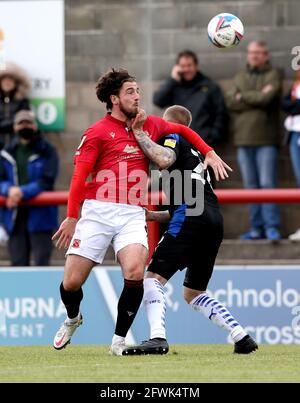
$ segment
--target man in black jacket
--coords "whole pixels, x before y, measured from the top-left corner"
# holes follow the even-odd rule
[[[185,50],[178,54],[176,64],[172,69],[171,76],[154,95],[153,100],[154,104],[162,108],[168,107],[175,104],[183,106],[190,110],[193,116],[193,120],[190,127],[201,135],[202,138],[210,145],[214,147],[224,138],[226,130],[227,116],[226,107],[222,93],[218,85],[199,71],[198,59],[195,53],[189,50]]]

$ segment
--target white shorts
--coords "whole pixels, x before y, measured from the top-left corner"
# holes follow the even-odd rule
[[[140,206],[98,201],[89,199],[84,201],[80,218],[76,226],[75,232],[66,255],[74,254],[82,256],[98,263],[102,263],[110,243],[112,243],[116,256],[118,251],[130,244],[138,243],[144,245],[148,250],[148,243],[145,216],[145,210]]]

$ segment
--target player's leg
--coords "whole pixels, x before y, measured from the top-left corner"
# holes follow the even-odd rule
[[[125,347],[125,338],[129,329],[132,324],[141,303],[143,296],[143,284],[144,270],[148,255],[148,244],[144,209],[140,207],[131,205],[120,205],[116,207],[116,212],[118,219],[118,230],[113,239],[113,246],[118,260],[121,266],[124,282],[123,289],[118,302],[118,312],[115,333],[113,336],[110,353],[116,355],[121,355]]]
[[[164,286],[167,282],[178,270],[182,270],[185,266],[182,261],[182,257],[187,255],[184,252],[186,244],[180,240],[178,241],[173,237],[167,233],[165,233],[154,254],[147,270],[144,281],[144,303],[147,317],[150,327],[150,339],[136,346],[126,348],[124,354],[132,355],[147,354],[165,354],[169,351],[169,347],[166,338],[165,320],[166,310],[166,302]]]
[[[68,249],[63,281],[60,286],[61,298],[66,307],[67,313],[67,318],[57,333],[54,340],[54,348],[61,349],[69,343],[72,335],[77,328],[82,322],[82,316],[79,310],[80,304],[83,297],[82,285],[83,285],[95,264],[102,262],[113,235],[113,224],[110,217],[112,216],[110,205],[100,203],[95,200],[88,200],[84,202],[82,210],[82,216],[76,226],[75,232]]]
[[[66,261],[63,281],[60,285],[60,291],[61,299],[65,306],[67,313],[67,317],[56,334],[53,343],[55,349],[60,350],[70,343],[72,337],[75,331],[82,323],[82,316],[80,312],[80,304],[83,297],[82,285],[83,285],[95,264],[95,262],[82,256],[74,255],[68,255]]]
[[[154,354],[167,354],[169,350],[169,346],[166,337],[165,321],[166,309],[166,302],[164,286],[167,282],[165,278],[156,273],[149,271],[147,271],[144,281],[144,302],[146,313],[150,328],[150,339],[143,342],[140,345],[129,347],[124,350],[124,354],[129,355]]]
[[[200,237],[202,254],[199,256],[195,254],[192,261],[187,267],[184,283],[184,297],[187,303],[194,309],[200,312],[218,326],[229,332],[235,345],[235,352],[240,353],[248,353],[257,349],[257,346],[254,340],[250,338],[242,327],[225,307],[217,300],[208,296],[206,292],[207,286],[212,274],[217,253],[223,237],[223,232],[222,217],[217,209],[206,209],[206,217],[211,221],[209,227],[203,232],[203,236]]]
[[[186,301],[192,308],[201,313],[219,327],[228,331],[235,345],[234,352],[242,354],[248,354],[258,349],[256,342],[249,336],[225,306],[217,300],[208,296],[206,292],[194,289],[184,286],[184,297]]]
[[[150,339],[166,339],[165,319],[166,307],[166,303],[165,292],[164,287],[168,280],[159,274],[150,271],[152,267],[150,267],[145,276],[144,283],[144,303],[149,324],[150,328]]]
[[[110,351],[111,354],[116,355],[121,355],[125,347],[125,338],[135,318],[143,298],[143,284],[144,270],[148,254],[148,250],[143,244],[130,244],[120,250],[117,254],[118,260],[121,266],[124,279],[124,286],[118,302],[118,313],[114,336],[113,335]]]

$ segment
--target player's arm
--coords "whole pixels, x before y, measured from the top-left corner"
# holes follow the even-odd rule
[[[81,161],[76,163],[74,171],[72,176],[68,198],[67,217],[61,224],[57,232],[53,235],[52,240],[57,240],[56,245],[59,249],[68,247],[75,231],[75,228],[79,214],[81,204],[84,198],[85,188],[85,182],[92,169],[93,164],[89,162],[83,162]]]
[[[144,208],[146,212],[146,221],[153,221],[161,223],[165,223],[169,222],[170,218],[171,218],[170,214],[168,210],[162,211],[154,211]]]
[[[191,144],[195,147],[205,156],[204,167],[206,170],[207,166],[211,166],[214,172],[217,182],[219,178],[224,179],[228,178],[227,170],[232,171],[232,169],[217,155],[213,149],[204,142],[198,134],[189,128],[183,125],[175,123],[166,122],[167,124],[167,129],[164,133],[164,135],[171,133],[177,133],[181,135]]]
[[[227,170],[232,171],[232,169],[215,153],[213,149],[206,144],[196,132],[185,126],[180,124],[171,123],[164,120],[162,118],[151,116],[151,119],[154,124],[156,124],[158,130],[154,139],[156,143],[160,138],[165,136],[165,135],[174,133],[181,134],[187,141],[198,149],[205,156],[204,167],[211,166],[215,175],[217,181],[219,178],[224,179],[228,177]],[[146,113],[141,109],[133,121],[132,128],[133,131],[138,130],[142,130],[143,125],[146,119]]]
[[[56,245],[59,249],[63,247],[68,247],[75,231],[75,228],[79,214],[81,204],[85,197],[85,183],[87,178],[92,171],[96,160],[99,154],[99,141],[97,136],[93,136],[93,131],[90,128],[83,136],[80,144],[77,150],[75,160],[76,161],[74,170],[71,181],[68,199],[67,217],[61,224],[57,232],[53,235],[52,239],[57,240]]]
[[[152,141],[147,132],[142,130],[136,130],[132,129],[136,139],[144,153],[149,159],[155,163],[160,170],[166,169],[174,163],[177,157],[175,152],[172,149],[164,147]]]

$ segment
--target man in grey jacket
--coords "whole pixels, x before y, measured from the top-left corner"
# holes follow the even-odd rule
[[[228,107],[232,113],[233,122],[234,142],[238,150],[238,160],[245,187],[250,189],[261,188],[275,188],[277,184],[277,170],[279,149],[280,124],[279,120],[280,98],[282,83],[282,78],[280,73],[270,65],[268,48],[264,42],[254,41],[248,45],[247,64],[246,68],[235,76],[233,85],[226,98]],[[250,204],[250,230],[240,236],[243,240],[266,238],[272,241],[280,240],[279,225],[279,212],[277,204]]]

